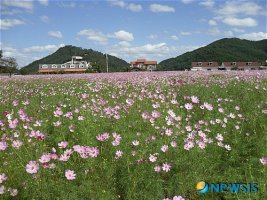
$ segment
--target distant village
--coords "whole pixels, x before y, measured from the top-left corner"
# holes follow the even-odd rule
[[[227,70],[225,71],[234,70],[258,70],[264,68],[257,62],[238,62],[240,61],[232,62],[224,62],[220,63],[211,61],[213,62],[191,62],[191,71],[212,71]],[[63,72],[64,73],[85,73],[87,70],[92,68],[91,63],[86,61],[80,56],[72,56],[71,60],[65,63],[61,64],[39,64],[39,73],[44,74]],[[157,61],[152,61],[144,59],[138,59],[129,63],[129,67],[130,71],[134,72],[139,71],[157,71]],[[107,63],[107,73],[108,71],[108,61]]]

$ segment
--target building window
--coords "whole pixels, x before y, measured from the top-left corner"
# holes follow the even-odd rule
[[[57,68],[57,65],[53,64],[52,67],[53,68]]]
[[[71,63],[70,68],[75,68],[75,66],[76,65],[72,64]]]
[[[211,68],[206,69],[209,71],[211,71]]]
[[[81,64],[80,63],[79,68],[84,68],[84,66],[85,65]]]
[[[255,68],[251,68],[251,70],[257,70]]]
[[[66,66],[67,65],[63,64],[62,63],[61,68],[66,68]]]
[[[43,70],[44,69],[48,68],[48,65],[42,65]]]
[[[253,64],[251,62],[247,62],[247,65],[251,66],[249,65]]]
[[[236,66],[236,62],[233,62],[230,64]]]
[[[197,65],[198,66],[202,66],[202,62],[198,62]]]
[[[212,64],[212,62],[210,62],[207,64],[211,66]]]

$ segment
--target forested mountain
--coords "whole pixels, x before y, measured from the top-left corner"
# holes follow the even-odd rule
[[[253,61],[264,62],[267,58],[267,39],[263,40],[257,41],[242,40],[237,38],[226,38],[214,42],[204,47],[202,47],[193,51],[185,53],[177,57],[164,60],[161,62],[159,64],[158,70],[164,70],[162,71],[171,70],[178,70],[189,69],[191,66],[191,62],[198,61],[216,61],[220,62],[229,61]]]
[[[55,52],[39,60],[37,60],[22,68],[20,71],[23,74],[33,74],[37,72],[39,68],[39,64],[61,64],[71,60],[72,55],[73,56],[82,56],[85,60],[91,62],[92,66],[96,68],[97,68],[99,72],[105,72],[106,70],[106,55],[100,52],[92,50],[93,49],[85,49],[69,45],[60,48]],[[127,71],[129,64],[125,61],[114,56],[108,55],[108,57],[109,71],[112,72]]]

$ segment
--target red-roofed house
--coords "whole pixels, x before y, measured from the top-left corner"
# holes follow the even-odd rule
[[[219,66],[218,62],[192,62],[191,65],[192,69],[191,67],[191,71],[217,71],[220,66]]]
[[[130,65],[131,71],[152,71],[156,70],[157,65],[157,61],[148,61],[144,59],[137,59],[136,61],[130,62]]]
[[[226,69],[227,70],[235,69],[238,70],[259,70],[260,68],[260,64],[257,62],[223,62],[221,66],[221,67]]]
[[[221,66],[220,64],[219,66],[218,62],[192,62],[191,65],[191,71],[208,71],[227,70],[259,70],[261,67],[259,63],[257,62],[222,62]]]

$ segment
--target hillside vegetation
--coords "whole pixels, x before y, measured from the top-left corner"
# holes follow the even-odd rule
[[[54,53],[43,58],[39,60],[37,60],[24,67],[20,70],[22,74],[32,74],[38,72],[39,66],[39,64],[54,64],[52,63],[59,64],[64,63],[68,61],[70,61],[72,56],[81,56],[87,61],[91,62],[92,65],[97,68],[99,72],[103,72],[106,71],[106,58],[105,54],[102,53],[91,49],[85,49],[69,45],[60,48],[55,52]],[[114,56],[108,55],[109,67],[109,71],[114,72],[127,71],[128,63],[125,61]]]
[[[220,62],[229,61],[253,61],[264,62],[267,57],[267,40],[255,41],[242,40],[237,38],[225,38],[227,39],[222,39],[214,42],[204,47],[202,47],[193,51],[185,53],[181,55],[174,58],[166,59],[159,63],[159,70],[167,71],[168,70],[178,70],[189,69],[191,66],[191,62],[198,61],[216,61]]]

